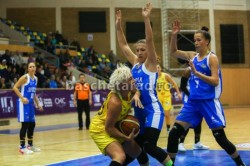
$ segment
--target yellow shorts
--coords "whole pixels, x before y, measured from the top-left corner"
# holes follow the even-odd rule
[[[105,148],[111,143],[116,141],[120,143],[123,143],[124,141],[125,140],[115,138],[110,136],[110,135],[107,134],[109,133],[103,132],[98,133],[92,132],[90,130],[89,134],[90,132],[90,135],[102,153],[103,154],[105,155],[106,154],[105,152]]]
[[[158,97],[159,100],[162,105],[164,111],[170,111],[172,108],[172,103],[171,96],[167,97]]]

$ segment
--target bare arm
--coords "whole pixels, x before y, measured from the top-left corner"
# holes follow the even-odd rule
[[[35,103],[39,110],[42,111],[43,111],[43,107],[39,104],[39,101],[37,95],[35,95],[34,98]]]
[[[170,43],[170,55],[172,56],[186,60],[191,59],[195,56],[196,53],[192,51],[186,51],[178,50],[177,47],[177,36],[180,31],[181,25],[180,27],[180,22],[178,21],[174,21],[173,25],[171,38]]]
[[[77,104],[77,98],[76,93],[77,93],[75,89],[74,91],[74,95],[73,93],[74,97],[74,105],[76,108]]]
[[[121,101],[117,95],[113,94],[112,95],[108,104],[107,117],[106,116],[105,128],[106,132],[110,135],[114,137],[119,138],[126,140],[129,140],[129,137],[120,132],[115,126],[117,122],[118,117],[122,110],[122,105]]]
[[[27,78],[26,75],[23,75],[23,76],[19,78],[19,79],[15,84],[13,87],[13,90],[16,94],[21,100],[24,104],[27,104],[29,102],[27,98],[23,97],[19,90],[20,87],[27,82]]]
[[[92,92],[90,88],[89,91],[89,105],[92,105]]]
[[[151,3],[147,3],[146,5],[147,6],[142,9],[142,14],[144,18],[145,25],[146,43],[146,47],[148,55],[147,60],[146,58],[145,64],[146,68],[150,71],[155,72],[158,70],[156,68],[157,64],[157,55],[155,49],[155,47],[153,39],[153,33],[152,28],[150,22],[150,17],[149,19],[151,12],[152,8],[152,4]]]
[[[167,81],[171,83],[175,89],[178,95],[178,98],[181,100],[182,97],[178,86],[177,84],[169,74],[165,73],[165,77]]]
[[[130,63],[134,66],[137,62],[137,56],[133,53],[128,44],[123,31],[122,28],[121,24],[122,14],[120,10],[119,9],[116,13],[116,31],[118,43],[121,50],[124,55]]]
[[[218,72],[219,66],[218,59],[216,55],[212,54],[210,57],[209,61],[211,72],[211,76],[208,76],[201,73],[196,70],[192,61],[189,62],[190,68],[191,66],[191,71],[198,77],[207,83],[211,85],[216,86],[219,84],[219,76]]]
[[[190,68],[187,68],[183,73],[181,79],[180,88],[182,92],[184,92],[188,97],[189,95],[190,94],[188,88],[187,90],[187,85],[190,75],[191,71]]]

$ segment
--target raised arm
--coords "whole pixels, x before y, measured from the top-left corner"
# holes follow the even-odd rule
[[[156,69],[157,63],[157,53],[156,55],[155,47],[153,39],[153,33],[152,28],[150,22],[150,16],[152,8],[152,4],[151,3],[147,3],[145,7],[142,10],[142,16],[144,17],[145,27],[146,43],[146,47],[148,55],[148,56],[145,62],[145,65],[148,70],[153,72],[157,71],[157,67]]]
[[[122,14],[120,10],[119,9],[116,13],[116,31],[118,43],[121,50],[124,55],[131,64],[134,65],[137,63],[137,56],[133,53],[128,44],[123,31],[122,28],[121,24]]]
[[[170,55],[172,56],[186,60],[191,59],[195,56],[196,53],[192,51],[184,51],[178,50],[177,45],[177,36],[180,31],[181,26],[179,21],[175,20],[172,26],[172,32],[170,44]]]

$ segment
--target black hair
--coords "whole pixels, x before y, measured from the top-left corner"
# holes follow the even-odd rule
[[[196,33],[200,33],[203,34],[204,38],[209,41],[208,45],[209,45],[211,40],[211,36],[209,32],[209,28],[205,26],[203,26],[200,30],[196,31]]]

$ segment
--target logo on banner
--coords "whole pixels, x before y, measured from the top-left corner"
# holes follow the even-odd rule
[[[94,106],[101,106],[100,98],[100,94],[94,94],[93,97],[94,102]]]
[[[66,106],[65,98],[55,98],[55,102],[56,106],[60,107],[61,108]]]
[[[71,94],[70,97],[69,106],[72,107],[70,108],[75,107],[74,104],[74,94]]]
[[[43,102],[44,107],[53,107],[52,99],[50,98],[45,98],[44,97]]]
[[[14,106],[12,97],[1,97],[1,104],[2,112],[5,113],[9,113],[14,112]]]

